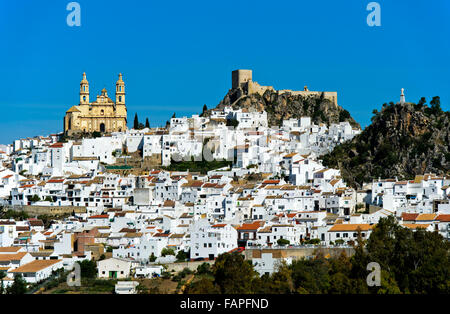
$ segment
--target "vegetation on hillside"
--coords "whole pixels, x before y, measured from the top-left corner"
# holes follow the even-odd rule
[[[345,180],[353,186],[358,186],[364,182],[370,182],[378,177],[385,178],[391,178],[396,176],[400,179],[412,179],[416,175],[427,173],[445,174],[450,172],[450,112],[441,110],[439,97],[434,97],[428,106],[424,97],[416,104],[409,103],[403,104],[384,104],[381,111],[374,110],[371,125],[365,128],[362,133],[351,140],[338,146],[330,153],[322,156],[324,165],[329,167],[340,168]]]
[[[270,275],[265,274],[261,278],[253,267],[250,261],[244,259],[244,256],[238,253],[228,253],[220,255],[210,269],[204,265],[196,271],[200,279],[192,282],[186,289],[184,293],[199,294],[213,293],[246,294],[262,293],[273,294],[287,293],[312,294],[350,294],[354,293],[361,294],[373,293],[378,294],[412,293],[421,294],[434,294],[439,293],[446,294],[450,293],[450,263],[449,254],[450,244],[440,235],[436,232],[429,232],[422,229],[415,231],[400,226],[393,216],[381,219],[366,243],[360,236],[355,247],[355,254],[349,258],[344,252],[338,258],[327,258],[319,254],[313,259],[294,260],[291,265],[281,264],[278,270]],[[366,280],[369,273],[366,266],[371,262],[377,262],[381,267],[381,286],[368,286]]]
[[[233,162],[224,160],[218,160],[208,161],[204,160],[198,161],[183,161],[177,162],[172,160],[170,165],[166,167],[161,167],[168,171],[185,171],[189,170],[191,172],[199,172],[202,174],[207,174],[207,172],[213,170],[225,167],[231,167]]]

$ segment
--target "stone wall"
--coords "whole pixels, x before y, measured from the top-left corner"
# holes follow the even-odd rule
[[[232,89],[241,87],[242,84],[247,82],[252,81],[252,70],[234,70],[236,71],[232,71]]]
[[[186,267],[193,271],[197,270],[197,267],[202,264],[205,263],[207,263],[211,265],[211,267],[214,263],[214,261],[208,260],[206,261],[194,261],[175,263],[169,263],[164,265],[168,267],[167,270],[167,271],[171,272],[173,269],[175,272],[179,272],[182,271]]]
[[[260,258],[262,253],[272,253],[273,258],[287,258],[298,259],[317,256],[319,253],[323,253],[324,256],[330,255],[330,257],[338,257],[342,252],[346,252],[347,256],[351,256],[355,253],[353,248],[322,248],[304,248],[266,249],[261,249],[257,248],[253,249],[246,249],[243,253],[246,259]]]
[[[22,211],[26,212],[29,216],[48,215],[59,215],[70,214],[74,211],[76,213],[86,213],[86,207],[82,206],[48,206],[28,205],[22,206],[11,206],[10,209],[18,211]]]

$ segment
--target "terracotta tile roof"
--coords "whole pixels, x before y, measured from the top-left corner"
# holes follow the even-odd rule
[[[403,221],[415,221],[418,215],[419,217],[419,214],[417,213],[407,213],[403,212],[401,216]]]
[[[264,184],[277,184],[281,181],[279,180],[265,180],[261,183]]]
[[[264,225],[264,221],[255,221],[251,223],[245,223],[238,227],[237,226],[237,230],[241,230],[243,231],[248,230],[252,230],[256,231],[259,228]]]
[[[64,181],[64,179],[52,179],[50,180],[49,180],[45,183],[63,183]]]
[[[28,222],[30,226],[34,227],[38,226],[42,226],[43,228],[44,224],[43,221],[39,219],[40,220],[29,220]]]
[[[0,225],[16,225],[16,222],[14,221],[5,220],[1,221],[0,219]]]
[[[34,184],[27,184],[29,185],[24,185],[19,188],[30,188],[34,186]]]
[[[135,229],[127,228],[123,228],[118,232],[123,233],[134,233],[138,231]]]
[[[33,273],[41,270],[51,266],[63,260],[36,260],[21,266],[14,270],[13,270],[9,272],[18,273]]]
[[[436,219],[437,215],[435,214],[419,214],[417,218],[416,217],[416,221],[431,221]]]
[[[62,148],[63,147],[63,143],[57,143],[53,144],[50,146],[48,147],[53,148]]]
[[[166,200],[165,202],[164,200],[163,206],[166,207],[175,207],[175,201],[170,200]]]
[[[0,253],[5,253],[7,252],[12,253],[17,252],[22,248],[18,247],[0,247]]]
[[[374,228],[375,225],[365,224],[335,224],[328,230],[333,232],[344,231],[354,231],[356,232],[360,227],[361,231],[367,231]]]
[[[0,262],[11,261],[19,261],[29,252],[18,252],[14,254],[0,254]]]
[[[211,226],[214,228],[222,228],[226,226],[226,224],[216,224]]]
[[[171,237],[169,238],[182,238],[186,235],[184,234],[173,234],[169,236]]]
[[[188,182],[182,185],[182,187],[197,187],[197,188],[202,186],[203,185],[203,181],[194,180],[189,182]]]
[[[170,234],[168,233],[163,233],[159,232],[161,233],[156,233],[152,236],[157,237],[169,237]],[[158,230],[160,230],[159,228]]]
[[[441,214],[435,219],[441,222],[450,222],[450,214]]]
[[[96,215],[88,217],[88,219],[106,219],[110,217],[106,214],[104,215]]]

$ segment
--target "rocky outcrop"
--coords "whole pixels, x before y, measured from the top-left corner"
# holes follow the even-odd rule
[[[412,179],[416,175],[427,173],[445,174],[450,172],[450,112],[445,112],[440,109],[439,97],[434,97],[430,107],[424,103],[416,104],[411,103],[383,105],[381,112],[375,110],[372,119],[372,124],[365,128],[363,132],[348,142],[338,146],[330,153],[322,157],[325,166],[340,168],[345,180],[354,186],[358,186],[363,182],[370,182],[374,179],[381,178],[387,178]]]
[[[350,116],[349,112],[341,107],[336,105],[331,101],[322,95],[312,95],[308,96],[294,95],[291,93],[280,93],[274,90],[266,90],[263,95],[256,93],[248,95],[245,91],[240,88],[236,88],[230,90],[217,107],[218,109],[231,104],[234,109],[245,108],[252,112],[253,110],[260,111],[265,110],[268,114],[268,121],[270,126],[277,126],[281,125],[284,119],[295,118],[299,118],[303,116],[310,116],[315,124],[323,123],[328,124],[347,121],[354,127],[360,128],[359,124]]]

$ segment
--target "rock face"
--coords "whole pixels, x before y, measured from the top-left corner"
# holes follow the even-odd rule
[[[350,184],[357,187],[363,182],[370,182],[374,179],[381,178],[392,178],[396,176],[400,179],[412,179],[416,175],[427,173],[445,174],[450,172],[450,112],[445,112],[440,109],[439,97],[435,97],[429,106],[423,103],[417,104],[412,103],[383,105],[381,112],[374,111],[371,125],[364,129],[363,132],[350,141],[338,146],[329,154],[322,156],[325,165],[331,167],[339,167],[345,180]]]
[[[281,94],[274,90],[266,90],[263,95],[256,93],[248,95],[240,88],[236,88],[230,90],[217,107],[218,109],[231,104],[234,109],[245,108],[252,112],[254,110],[259,111],[266,110],[268,115],[268,122],[270,126],[277,126],[281,125],[284,119],[295,118],[299,118],[302,116],[310,116],[312,121],[317,124],[322,123],[328,124],[348,121],[354,127],[360,128],[359,124],[351,117],[348,111],[339,106],[337,106],[331,101],[323,97],[323,95],[312,95],[308,96],[296,95],[289,93],[285,93]]]

